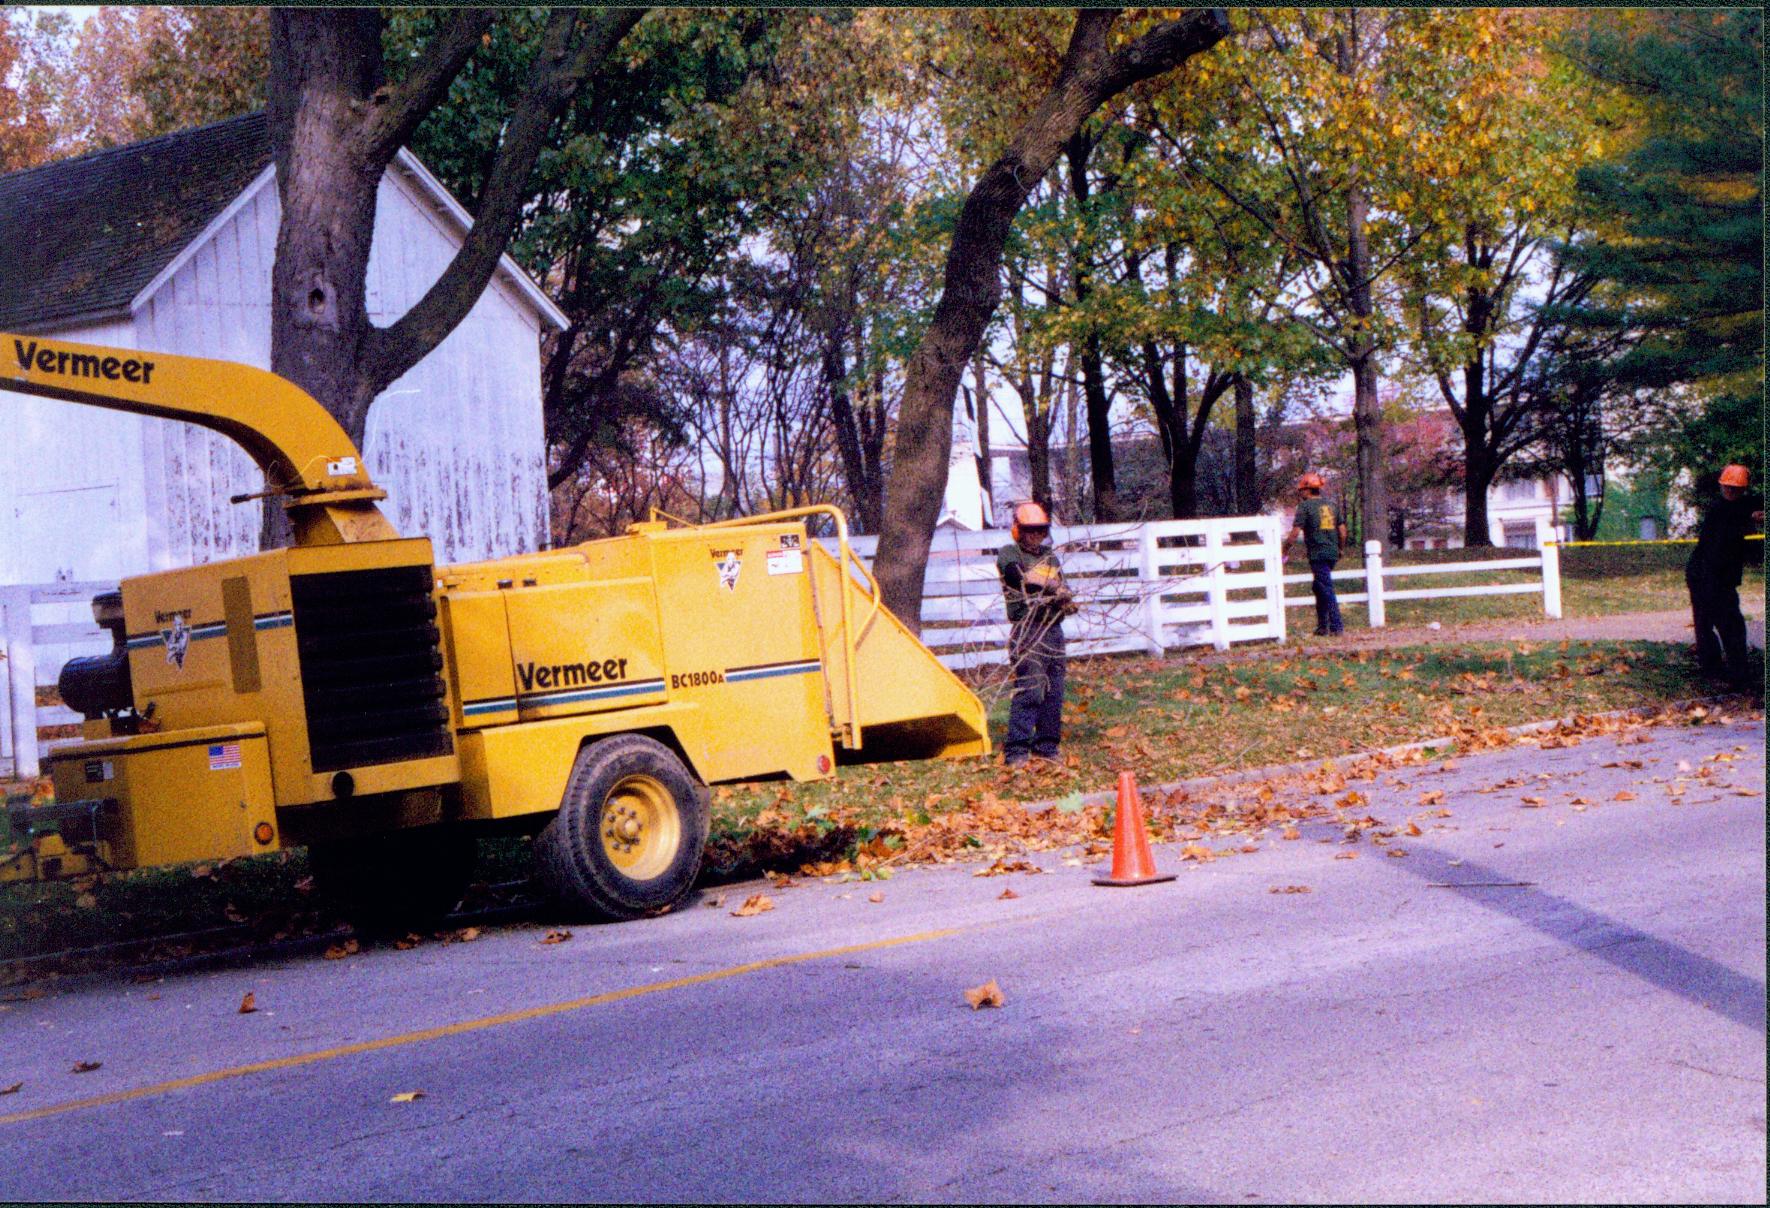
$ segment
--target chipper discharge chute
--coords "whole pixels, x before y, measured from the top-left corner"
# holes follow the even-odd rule
[[[309,847],[315,874],[366,924],[416,926],[449,909],[465,889],[479,833],[533,833],[542,880],[566,903],[613,917],[633,917],[675,904],[693,885],[708,831],[709,784],[766,777],[821,778],[846,762],[987,754],[989,747],[982,704],[879,604],[877,586],[849,552],[842,514],[826,506],[701,526],[633,525],[627,534],[555,551],[439,568],[426,538],[401,539],[376,504],[381,498],[349,437],[314,400],[278,376],[242,365],[0,334],[0,388],[199,424],[232,436],[253,456],[293,523],[291,548],[129,579],[94,603],[95,618],[115,636],[108,655],[69,662],[60,680],[64,701],[84,715],[83,738],[48,755],[56,805],[13,810],[23,849],[0,859],[0,879],[41,878]],[[809,539],[806,518],[826,514],[839,537],[834,556]]]

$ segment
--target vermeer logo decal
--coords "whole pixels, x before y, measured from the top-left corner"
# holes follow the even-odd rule
[[[121,358],[114,355],[95,355],[40,347],[37,341],[26,341],[14,338],[15,359],[21,370],[75,377],[98,378],[112,381],[121,380],[151,384],[151,376],[156,366],[154,362],[135,358]]]
[[[517,665],[522,691],[526,693],[539,689],[566,688],[598,683],[615,683],[626,679],[628,660],[624,658],[611,658],[580,663],[543,666],[532,663],[522,663]]]

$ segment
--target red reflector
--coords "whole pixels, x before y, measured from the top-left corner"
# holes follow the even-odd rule
[[[254,837],[259,844],[264,845],[271,843],[274,837],[274,830],[269,822],[259,822],[254,829]]]
[[[817,767],[820,773],[827,773],[831,771],[833,765],[829,756],[825,755],[819,755],[817,761]]]

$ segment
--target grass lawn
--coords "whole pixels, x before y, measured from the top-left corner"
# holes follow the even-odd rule
[[[947,856],[968,845],[993,855],[976,832],[1067,841],[1099,836],[1105,813],[1074,808],[1031,815],[1018,802],[1059,799],[1110,788],[1119,769],[1133,770],[1143,785],[1315,757],[1333,756],[1456,731],[1710,695],[1714,687],[1693,677],[1684,651],[1656,643],[1488,643],[1457,650],[1441,647],[1313,653],[1207,664],[1134,657],[1071,663],[1063,763],[1008,772],[996,758],[849,767],[829,781],[722,786],[714,790],[710,872],[729,876],[823,864],[880,876],[930,835]],[[338,925],[339,918],[311,887],[304,852],[110,876],[101,884],[0,885],[0,960],[107,942],[232,926],[260,938],[316,933]],[[480,883],[469,895],[469,906],[501,900],[486,884],[523,877],[528,869],[524,840],[482,840]],[[1007,701],[992,701],[992,732],[998,743],[1006,721]]]

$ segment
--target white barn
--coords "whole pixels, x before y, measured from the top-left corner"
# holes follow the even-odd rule
[[[280,211],[266,123],[261,112],[0,177],[0,330],[269,366],[271,274]],[[262,489],[261,474],[233,442],[195,426],[0,392],[0,584],[106,579],[255,552],[261,505],[231,505],[228,496]],[[431,536],[439,561],[464,561],[539,548],[547,533],[547,487],[541,405],[540,334],[567,319],[507,257],[467,319],[429,356],[377,398],[369,418],[364,451],[372,477],[390,496],[382,506],[401,533]],[[370,317],[384,324],[402,315],[442,272],[472,219],[410,152],[402,152],[380,185],[368,283]]]

